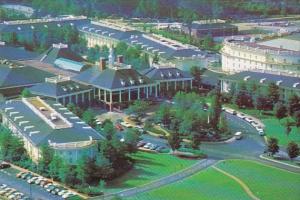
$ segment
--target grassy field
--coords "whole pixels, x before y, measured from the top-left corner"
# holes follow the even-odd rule
[[[263,119],[262,121],[265,125],[265,132],[268,137],[274,137],[278,139],[280,145],[287,146],[287,144],[291,141],[293,141],[297,143],[298,144],[300,144],[300,129],[295,128],[297,127],[292,127],[292,130],[288,137],[285,133],[285,127],[282,125],[280,123],[277,119],[273,118],[268,118],[270,119]]]
[[[125,189],[142,185],[155,180],[171,174],[187,167],[198,161],[194,160],[182,159],[171,155],[165,154],[157,154],[153,153],[137,152],[134,157],[136,159],[136,163],[134,167],[131,171],[117,179],[111,182],[108,182],[106,188],[106,192],[111,192]]]
[[[177,182],[172,184],[153,191],[147,193],[143,193],[133,197],[126,199],[127,200],[201,200],[228,200],[239,199],[244,200],[251,199],[243,190],[241,186],[238,185],[238,183],[212,168],[209,168],[195,175],[180,182]]]
[[[299,184],[300,186],[300,174],[292,173],[275,168],[264,165],[254,162],[250,161],[238,160],[230,160],[217,164],[217,168],[218,167],[242,180],[258,198],[265,200],[285,199],[294,200],[299,199],[300,195]]]
[[[201,172],[200,172],[193,176],[176,183],[145,193],[140,194],[126,199],[127,200],[150,200],[154,199],[161,200],[179,200],[183,199],[190,200],[219,200],[240,199],[244,200],[251,199],[237,182],[220,172],[219,172],[212,168],[209,168]],[[255,196],[261,199],[266,200],[284,199],[295,200],[299,199],[300,193],[299,187],[300,181],[300,174],[292,173],[257,163],[252,161],[240,160],[228,160],[217,164],[217,167],[238,178],[246,184]]]

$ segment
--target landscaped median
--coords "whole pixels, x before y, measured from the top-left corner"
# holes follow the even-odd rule
[[[173,200],[179,200],[183,199],[194,200],[224,200],[241,199],[245,200],[250,199],[256,199],[270,200],[281,199],[298,200],[300,195],[299,185],[300,183],[300,174],[293,173],[269,166],[252,161],[244,160],[226,160],[215,164],[216,168],[211,167],[192,176],[181,181],[144,193],[126,199],[129,200],[150,200],[154,199]]]

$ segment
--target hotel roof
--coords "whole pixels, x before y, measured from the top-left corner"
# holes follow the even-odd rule
[[[60,104],[53,101],[45,101],[47,104],[72,125],[71,127],[67,126],[58,129],[54,129],[31,108],[24,101],[20,100],[12,100],[0,105],[1,111],[11,120],[22,133],[22,134],[36,145],[39,146],[44,144],[48,144],[49,142],[58,144],[61,143],[79,142],[83,141],[96,140],[104,139],[104,137],[96,131],[82,121],[76,116]]]
[[[154,82],[148,78],[149,77],[144,76],[134,69],[127,67],[119,67],[107,68],[103,71],[99,71],[98,67],[93,67],[88,69],[76,76],[72,77],[73,80],[88,84],[97,87],[108,89],[110,90],[119,89],[130,87],[135,87],[143,85],[151,84]]]
[[[45,96],[55,98],[61,97],[62,96],[75,94],[81,92],[93,90],[90,86],[84,85],[73,81],[67,78],[65,80],[58,80],[58,78],[56,77],[52,77],[54,78],[47,78],[45,83],[40,83],[30,88],[29,89],[32,94],[37,95]],[[57,80],[59,81],[55,81],[55,80]]]
[[[127,30],[123,30],[111,27],[107,27],[106,25],[96,24],[85,24],[81,26],[80,25],[79,30],[81,31],[95,34],[101,37],[108,37],[119,41],[123,41],[130,45],[138,45],[145,51],[149,52],[153,54],[158,53],[162,57],[168,59],[174,57],[190,57],[197,56],[201,54],[201,50],[193,48],[187,46],[174,41],[172,42],[168,39],[159,38],[156,36],[146,35],[141,32],[137,31]]]
[[[4,44],[0,44],[0,58],[11,60],[30,60],[34,59],[38,57],[38,54],[37,54],[33,52],[28,51],[24,49],[16,47],[8,46]]]
[[[203,29],[207,30],[208,29],[213,29],[228,28],[237,28],[237,27],[231,24],[225,23],[212,23],[206,24],[192,23],[192,29],[199,29],[197,30]]]
[[[265,73],[248,71],[244,71],[244,72],[237,73],[232,75],[222,77],[221,79],[239,81],[253,81],[259,84],[265,84],[274,83],[281,87],[283,87],[300,90],[300,78],[298,77],[280,75]]]
[[[187,72],[174,67],[154,67],[150,68],[143,70],[142,74],[148,77],[149,79],[154,80],[158,80],[160,81],[174,79],[192,79],[193,77]]]
[[[21,87],[19,86],[32,85],[38,83],[44,82],[45,78],[54,76],[53,75],[53,74],[28,66],[20,66],[14,63],[2,60],[1,62],[0,60],[0,88]]]

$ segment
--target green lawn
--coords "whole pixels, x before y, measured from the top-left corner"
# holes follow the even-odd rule
[[[111,192],[125,189],[138,186],[158,179],[185,168],[197,162],[197,160],[192,160],[179,158],[168,154],[160,154],[141,152],[137,152],[134,157],[136,159],[136,163],[131,171],[124,175],[118,178],[111,182],[108,182],[106,188],[106,192]]]
[[[263,119],[262,121],[265,125],[265,132],[268,137],[274,137],[278,139],[280,145],[287,146],[287,144],[291,141],[293,141],[297,143],[298,144],[300,144],[300,129],[295,128],[297,127],[292,127],[292,130],[288,137],[285,132],[285,127],[281,125],[279,121],[276,119],[272,117],[268,119]]]
[[[244,200],[251,199],[243,190],[241,186],[238,185],[238,183],[212,168],[209,168],[197,174],[182,181],[174,183],[170,185],[145,193],[140,194],[127,199],[130,200],[230,200],[237,199]]]
[[[216,166],[235,176],[242,180],[258,198],[265,200],[286,199],[291,200],[295,200],[299,199],[300,195],[299,184],[300,186],[300,174],[292,173],[275,168],[260,164],[252,161],[238,160],[228,160],[219,164]]]

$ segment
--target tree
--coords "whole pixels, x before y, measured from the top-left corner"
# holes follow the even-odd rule
[[[275,138],[272,137],[268,139],[268,152],[271,153],[272,156],[278,152],[279,152],[278,140]]]
[[[222,114],[219,121],[218,128],[220,132],[226,135],[227,134],[230,132],[227,121],[226,116],[223,114]]]
[[[295,112],[293,116],[294,116],[295,121],[296,125],[296,127],[300,127],[300,110],[296,112]]]
[[[86,110],[85,112],[83,112],[82,116],[82,120],[88,124],[92,127],[93,127],[97,124],[95,122],[96,118],[95,120],[95,115],[93,111],[90,109]]]
[[[283,118],[287,117],[287,110],[286,106],[285,106],[281,103],[276,103],[274,109],[276,118],[280,120]]]
[[[54,150],[50,147],[47,145],[42,145],[40,149],[41,153],[41,159],[39,161],[39,170],[43,173],[48,174],[49,172],[49,166],[53,159],[54,155]]]
[[[289,154],[290,159],[293,159],[299,156],[300,152],[300,149],[298,145],[294,142],[290,142],[288,145],[287,150],[288,156]]]
[[[278,84],[277,86],[276,84],[272,82],[272,84],[271,82],[268,86],[268,97],[272,100],[273,104],[277,103],[279,99],[280,96]]]
[[[54,180],[58,180],[60,175],[59,172],[60,174],[61,169],[64,164],[63,162],[64,162],[62,158],[60,156],[55,154],[52,159],[50,163],[49,164],[49,173],[50,177],[54,179]]]
[[[220,117],[222,110],[221,95],[219,90],[216,90],[212,97],[212,100],[210,108],[210,117],[211,121],[210,122],[213,128],[216,130],[217,128],[218,123],[220,119]]]
[[[178,12],[178,15],[181,20],[186,24],[189,31],[189,35],[191,39],[191,33],[192,25],[193,21],[200,19],[199,18],[198,14],[192,10],[184,8],[180,8]]]
[[[195,86],[199,87],[201,82],[201,77],[202,73],[201,69],[197,66],[193,66],[190,68],[190,72],[194,79]]]
[[[177,149],[179,149],[181,141],[180,137],[178,132],[175,132],[171,133],[168,137],[168,142],[170,146],[173,151]]]
[[[201,143],[201,135],[199,133],[193,132],[192,137],[192,148],[195,149],[199,149],[199,147]]]
[[[171,109],[169,105],[165,103],[163,104],[161,104],[158,111],[156,113],[156,119],[164,124],[164,125],[169,126],[171,121]]]
[[[128,110],[130,114],[136,114],[138,118],[139,117],[143,116],[145,114],[145,110],[149,107],[149,103],[145,101],[141,100],[135,100],[133,104],[129,106]]]
[[[22,90],[21,95],[23,98],[26,98],[31,96],[32,95],[29,89],[27,88],[26,88]]]
[[[110,120],[106,120],[108,121],[105,121],[103,128],[103,131],[105,135],[107,140],[112,140],[113,136],[114,138],[115,133],[115,129],[113,124]]]
[[[138,130],[136,129],[131,129],[133,128],[129,129],[125,132],[124,136],[124,140],[126,151],[129,153],[133,153],[137,151],[137,144],[140,139],[140,135]]]
[[[293,116],[294,112],[298,111],[299,109],[300,111],[300,97],[294,94],[290,96],[288,100],[288,111],[290,116]]]
[[[159,57],[158,53],[155,53],[152,61],[152,64],[158,64],[159,62]]]

